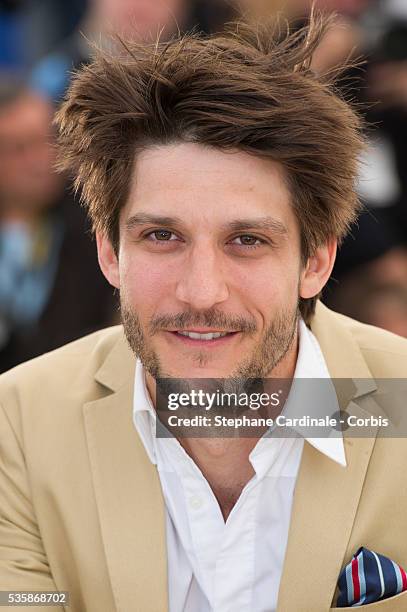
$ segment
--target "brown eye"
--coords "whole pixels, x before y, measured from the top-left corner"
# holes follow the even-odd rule
[[[255,236],[249,235],[243,235],[236,237],[234,240],[235,244],[239,244],[243,246],[257,246],[263,243],[264,242]],[[235,241],[239,241],[240,242],[235,242]]]
[[[247,235],[248,236],[242,236],[241,239],[242,243],[247,246],[251,246],[255,244],[256,244],[257,240],[255,237]]]
[[[172,232],[165,230],[158,230],[160,231],[155,231],[148,235],[157,241],[169,241],[171,240]]]

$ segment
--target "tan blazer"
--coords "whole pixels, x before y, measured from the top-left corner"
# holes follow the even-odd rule
[[[113,327],[87,337],[12,370],[0,378],[0,590],[69,590],[72,612],[164,612],[168,611],[165,524],[165,514],[158,473],[147,457],[132,422],[134,358],[126,344],[121,327]],[[403,439],[348,439],[345,434],[346,469],[305,443],[295,494],[288,543],[279,596],[278,612],[327,612],[331,607],[340,571],[361,545],[392,558],[407,569],[407,442]],[[365,416],[374,404],[375,378],[407,377],[407,340],[338,315],[319,304],[312,324],[333,378],[366,379],[358,389],[351,381],[338,391],[341,407]],[[407,611],[407,593],[363,608],[380,612]],[[46,612],[62,608],[34,608]]]

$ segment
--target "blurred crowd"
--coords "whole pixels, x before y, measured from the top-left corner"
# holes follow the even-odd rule
[[[52,117],[68,86],[73,70],[91,60],[94,46],[113,45],[111,33],[146,41],[160,33],[162,38],[194,28],[204,32],[220,31],[225,23],[244,11],[257,16],[283,11],[294,29],[306,22],[312,0],[69,0],[0,0],[0,372],[85,334],[119,321],[117,296],[99,272],[95,246],[86,217],[70,187],[68,179],[56,173]],[[340,250],[332,277],[323,297],[326,303],[338,311],[367,323],[377,325],[407,337],[407,0],[316,0],[317,8],[338,13],[336,24],[327,34],[313,61],[313,70],[323,74],[345,61],[351,62],[337,85],[342,94],[360,108],[367,121],[368,146],[361,161],[358,187],[364,210]]]

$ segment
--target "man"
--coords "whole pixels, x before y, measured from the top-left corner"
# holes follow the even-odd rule
[[[157,382],[165,377],[170,386],[196,379],[251,380],[334,379],[336,406],[366,421],[376,407],[377,378],[406,378],[406,340],[332,313],[316,300],[334,264],[336,246],[356,214],[354,185],[362,143],[357,116],[307,68],[327,22],[316,20],[301,34],[274,42],[272,25],[252,26],[241,24],[222,37],[189,37],[156,47],[132,46],[127,57],[101,57],[77,77],[58,116],[61,139],[61,167],[73,169],[96,232],[100,266],[111,284],[120,290],[123,325],[99,332],[8,373],[1,379],[0,590],[70,591],[71,610],[163,612],[254,611],[323,612],[337,605],[337,580],[360,546],[406,567],[407,494],[403,477],[407,451],[404,440],[372,435],[355,439],[349,435],[246,437],[157,437]],[[401,568],[392,597],[374,605],[378,610],[402,610],[407,602]],[[354,588],[348,596],[352,602],[360,594],[368,604],[372,594]],[[293,401],[307,412],[310,404],[302,393]],[[389,595],[387,582],[381,581],[377,600]]]
[[[67,192],[66,179],[55,172],[55,146],[52,122],[53,110],[51,104],[27,89],[24,83],[10,78],[0,80],[0,372],[98,329],[114,323],[117,308],[114,293],[100,272],[84,214]]]
[[[72,77],[72,71],[91,61],[94,53],[93,45],[115,47],[112,36],[117,34],[131,40],[155,40],[159,32],[162,40],[169,38],[179,28],[183,30],[195,25],[199,18],[204,21],[200,2],[196,0],[157,0],[153,2],[149,0],[91,0],[83,18],[77,30],[34,66],[30,79],[32,88],[56,102],[61,100]],[[208,1],[204,5],[208,11]]]

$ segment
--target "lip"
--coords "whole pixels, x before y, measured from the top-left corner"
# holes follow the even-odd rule
[[[182,335],[177,332],[171,331],[165,331],[167,337],[172,338],[176,342],[182,343],[185,347],[186,346],[197,348],[212,348],[221,346],[229,343],[241,332],[231,332],[226,336],[220,337],[216,339],[211,340],[193,339]],[[196,330],[189,329],[186,331],[204,334],[205,333],[220,333],[220,331],[207,329],[203,330]]]
[[[172,333],[186,332],[203,334],[214,333],[226,333],[224,329],[206,328],[187,328],[189,329],[177,330],[168,330],[174,332]],[[226,332],[229,333],[233,333],[231,332]]]

